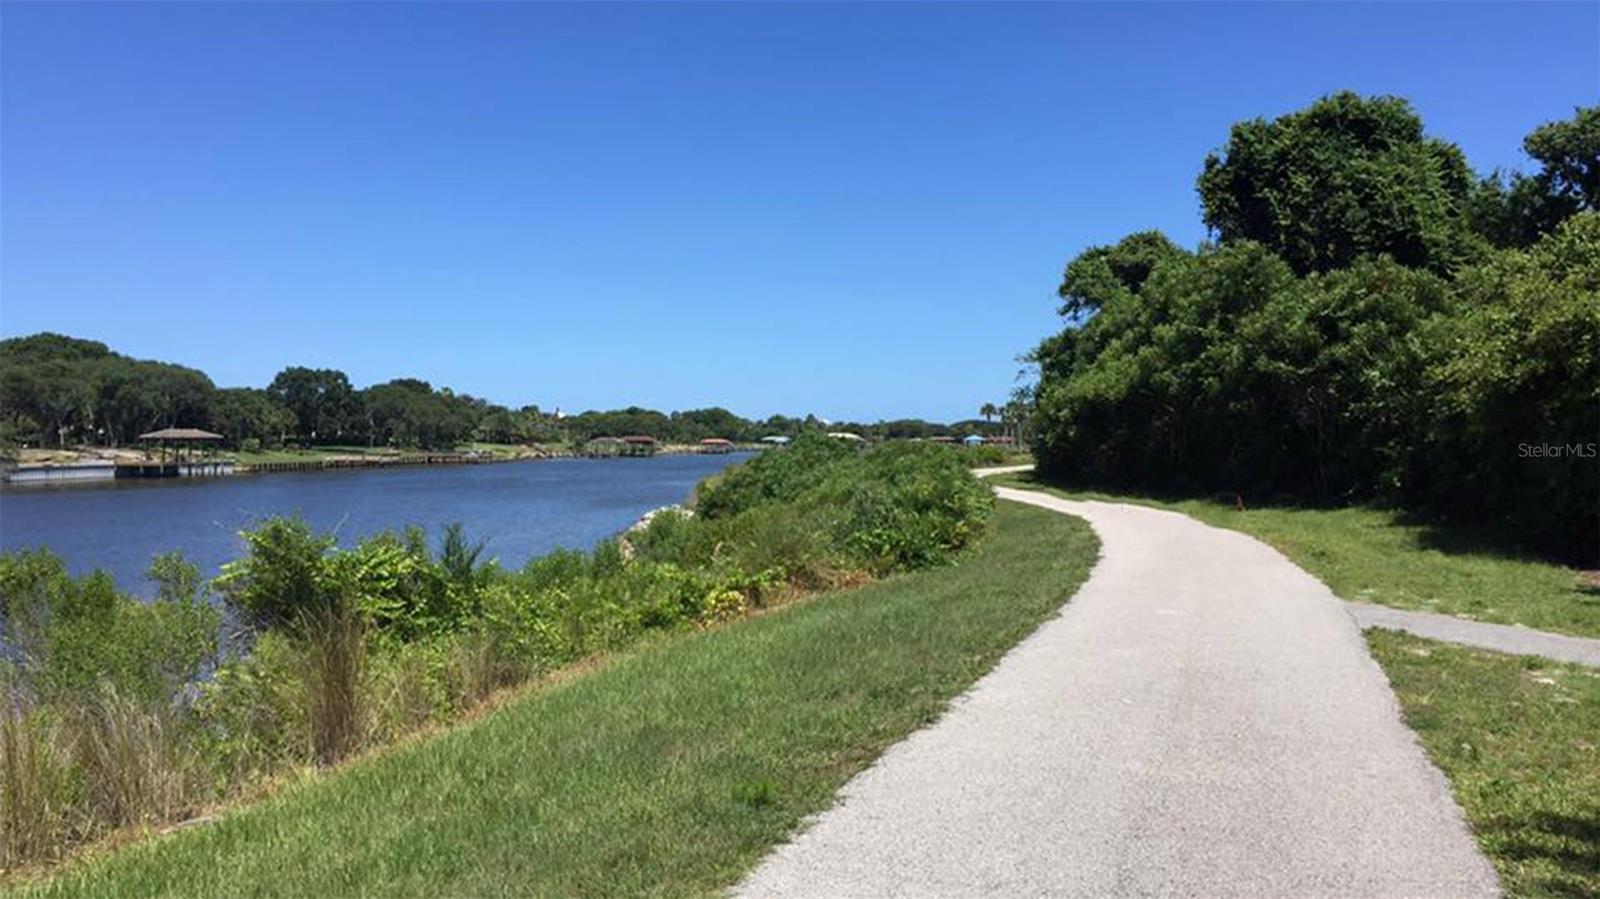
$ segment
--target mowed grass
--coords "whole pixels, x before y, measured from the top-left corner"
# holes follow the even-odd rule
[[[1498,869],[1509,897],[1600,897],[1600,671],[1529,657],[1509,656],[1434,642],[1391,631],[1373,630],[1366,635],[1373,654],[1385,670],[1401,702],[1407,724],[1417,733],[1435,763],[1446,773],[1480,843]]]
[[[1345,599],[1582,636],[1600,637],[1600,590],[1582,585],[1575,570],[1537,560],[1511,556],[1488,549],[1475,533],[1409,522],[1397,511],[1365,507],[1321,508],[1263,507],[1240,511],[1228,504],[1202,500],[1170,500],[1057,489],[1025,473],[992,477],[996,484],[1049,492],[1069,498],[1141,503],[1182,512],[1211,525],[1239,530],[1267,543],[1329,586],[1335,594]]]
[[[267,801],[203,825],[79,863],[50,880],[21,886],[19,894],[49,896],[542,896],[707,895],[729,886],[812,813],[829,806],[837,788],[891,744],[936,718],[947,703],[1062,605],[1083,580],[1097,555],[1097,543],[1084,522],[1054,513],[1002,502],[991,535],[956,564],[824,596],[713,631],[667,639],[508,704],[479,722],[280,791]]]

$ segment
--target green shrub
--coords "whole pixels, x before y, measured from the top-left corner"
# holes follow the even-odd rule
[[[311,745],[300,649],[284,634],[268,632],[257,637],[248,654],[230,660],[219,666],[210,678],[199,684],[192,711],[197,720],[206,757],[210,758],[224,784],[250,783],[284,766],[310,758]]]
[[[23,658],[15,673],[20,685],[47,701],[92,695],[106,682],[122,695],[144,702],[165,702],[214,655],[220,616],[197,593],[198,578],[192,567],[175,556],[158,557],[151,570],[161,592],[153,602],[142,602],[117,592],[110,576],[98,571],[77,579],[69,575],[60,559],[45,549],[0,555],[0,618]]]
[[[709,519],[728,516],[761,505],[799,500],[804,494],[817,487],[841,465],[856,457],[858,450],[847,442],[815,433],[805,433],[785,448],[762,453],[749,461],[726,471],[721,478],[703,487],[697,494],[696,514]]]
[[[242,535],[246,545],[246,556],[224,565],[215,586],[245,623],[264,629],[289,626],[306,613],[325,610],[333,604],[336,592],[328,582],[325,558],[336,543],[332,536],[315,534],[303,518],[270,518]]]
[[[703,492],[697,512],[709,522],[741,515],[737,531],[766,530],[763,548],[787,548],[796,555],[790,561],[769,557],[744,571],[814,565],[829,554],[850,559],[879,571],[936,564],[967,545],[981,531],[993,502],[991,492],[968,473],[968,460],[955,448],[925,443],[890,443],[861,452],[837,440],[809,434],[783,450],[769,452],[727,473],[720,483]],[[788,510],[779,516],[795,533],[787,539],[775,528],[765,529],[757,510],[776,507]],[[819,533],[826,536],[826,550],[815,539]]]

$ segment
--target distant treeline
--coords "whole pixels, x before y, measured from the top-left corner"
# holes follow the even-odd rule
[[[754,422],[718,407],[669,413],[635,407],[558,416],[531,405],[513,409],[407,377],[357,390],[342,370],[286,367],[264,388],[218,388],[204,372],[175,364],[128,358],[97,342],[46,333],[0,341],[0,444],[40,447],[115,446],[135,442],[139,434],[166,427],[196,427],[220,433],[233,448],[340,445],[450,448],[472,441],[499,443],[575,443],[598,437],[644,434],[665,442],[695,442],[709,437],[751,442],[770,435],[794,437],[809,430],[849,430],[875,439],[997,433],[1001,425],[972,420],[948,425],[911,419],[858,425],[780,415]]]
[[[1033,419],[1035,454],[1054,477],[1086,485],[1168,492],[1237,493],[1245,502],[1386,500],[1463,520],[1507,526],[1525,545],[1594,561],[1600,532],[1600,106],[1535,129],[1523,144],[1539,171],[1477,178],[1456,145],[1427,135],[1406,100],[1341,93],[1282,118],[1237,123],[1225,148],[1206,159],[1197,182],[1205,219],[1217,240],[1190,252],[1153,230],[1085,251],[1068,264],[1058,292],[1067,327],[1033,352],[1041,373]]]

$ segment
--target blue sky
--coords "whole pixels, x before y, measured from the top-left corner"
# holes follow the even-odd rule
[[[557,5],[553,4],[4,4],[0,126],[0,334],[53,330],[101,340],[128,354],[199,366],[223,386],[262,385],[285,364],[342,367],[358,385],[412,375],[512,405],[684,408],[718,404],[748,415],[814,412],[829,418],[966,417],[1010,389],[1017,355],[1057,326],[1053,293],[1063,263],[1082,248],[1155,226],[1188,245],[1204,237],[1192,179],[1235,120],[1290,111],[1338,88],[1411,98],[1433,134],[1457,141],[1478,170],[1525,166],[1519,142],[1530,129],[1600,97],[1600,4]]]

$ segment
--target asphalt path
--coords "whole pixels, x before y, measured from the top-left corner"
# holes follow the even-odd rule
[[[1134,505],[1075,501],[999,487],[1000,497],[1084,517],[1101,537],[1102,555],[1089,580],[1061,612],[1008,654],[935,724],[910,736],[846,785],[837,804],[763,862],[735,891],[749,897],[1003,896],[1384,897],[1467,899],[1500,895],[1496,875],[1473,841],[1445,780],[1401,721],[1396,700],[1346,608],[1327,588],[1258,540],[1174,513]]]

